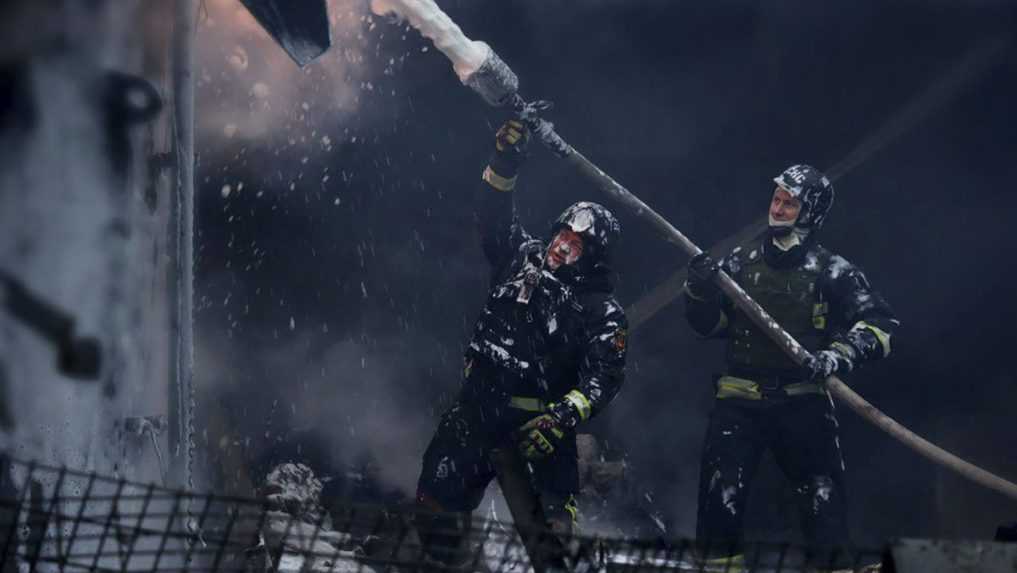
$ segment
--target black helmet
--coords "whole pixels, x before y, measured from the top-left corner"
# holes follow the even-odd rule
[[[819,230],[826,219],[834,199],[834,189],[828,178],[818,170],[811,166],[802,164],[792,166],[783,171],[779,176],[774,178],[774,182],[786,190],[801,203],[801,210],[794,226],[806,230]]]
[[[592,249],[598,257],[605,258],[613,244],[619,239],[621,231],[620,224],[611,212],[600,204],[582,201],[574,204],[567,208],[558,218],[551,228],[552,236],[563,228],[568,228],[584,238],[584,247]]]

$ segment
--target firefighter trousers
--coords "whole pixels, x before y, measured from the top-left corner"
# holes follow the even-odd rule
[[[838,426],[831,399],[823,395],[805,395],[772,399],[750,400],[737,398],[717,399],[709,423],[702,454],[698,500],[697,539],[714,547],[736,546],[743,541],[743,518],[752,481],[764,451],[770,450],[783,473],[791,483],[807,545],[816,549],[828,549],[848,545],[844,483],[844,465],[838,437]]]

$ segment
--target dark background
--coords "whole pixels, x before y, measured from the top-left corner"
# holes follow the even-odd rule
[[[569,141],[705,248],[764,215],[775,175],[792,162],[832,167],[886,125],[898,125],[836,183],[837,198],[823,236],[823,244],[863,267],[903,320],[890,359],[849,376],[852,386],[911,429],[991,470],[1017,478],[1015,449],[1014,287],[1017,138],[1013,108],[1017,95],[1017,4],[1010,2],[619,1],[564,2],[451,0],[440,3],[470,37],[487,41],[520,76],[524,95],[555,100],[551,118]],[[314,438],[335,465],[372,462],[385,484],[409,494],[436,417],[457,387],[462,347],[485,296],[487,272],[472,223],[470,200],[502,116],[460,85],[443,56],[415,32],[383,19],[360,17],[362,6],[334,32],[336,45],[323,61],[273,78],[293,95],[271,102],[272,121],[256,136],[228,136],[214,123],[199,137],[197,381],[214,460],[236,446],[243,460],[257,460],[267,449],[292,447],[295,434]],[[674,535],[692,535],[700,444],[711,403],[710,373],[720,369],[722,344],[697,340],[684,322],[679,301],[642,326],[631,338],[627,386],[611,408],[591,426],[597,434],[623,450],[674,526]],[[853,535],[864,544],[898,536],[990,537],[1000,522],[1017,520],[1017,503],[946,473],[842,408],[841,415]],[[687,260],[621,207],[604,199],[545,150],[536,148],[520,179],[517,201],[523,222],[536,234],[575,199],[603,200],[621,218],[625,234],[616,255],[620,301],[631,305]],[[198,93],[198,116],[209,121],[228,108],[261,118],[270,107],[251,93],[258,50],[276,51],[260,37],[245,35],[251,67],[235,74],[224,63],[230,51],[221,20],[200,30],[203,77]],[[749,518],[752,538],[792,538],[794,515],[781,476],[768,458],[758,480]]]

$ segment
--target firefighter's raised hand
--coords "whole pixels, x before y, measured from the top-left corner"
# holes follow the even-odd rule
[[[528,155],[527,150],[529,138],[529,131],[523,123],[514,119],[510,119],[501,126],[496,133],[495,142],[495,151],[484,174],[484,179],[496,189],[503,191],[509,191],[514,187],[515,179],[520,167]]]
[[[521,121],[514,119],[510,119],[501,126],[496,133],[495,142],[496,152],[501,155],[514,156],[520,161],[526,157],[528,148],[528,143],[530,135],[527,127]]]

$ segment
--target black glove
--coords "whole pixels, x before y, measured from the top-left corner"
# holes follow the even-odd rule
[[[719,264],[706,252],[704,251],[690,259],[688,266],[688,274],[686,284],[686,288],[693,297],[701,299],[712,299],[719,295],[720,291],[719,287],[715,284],[714,279],[720,268]]]
[[[567,403],[557,403],[549,405],[548,412],[530,420],[518,429],[518,449],[524,459],[538,459],[551,455],[560,441],[565,437],[567,432],[574,428],[580,419],[579,414]]]
[[[528,145],[530,134],[528,129],[521,121],[514,119],[509,119],[496,131],[495,152],[489,163],[489,167],[499,176],[506,179],[510,179],[516,176],[520,167],[528,155]]]
[[[809,381],[821,383],[834,374],[843,374],[851,371],[853,367],[853,363],[851,359],[836,349],[828,349],[816,352],[805,361],[802,365],[803,376]]]

